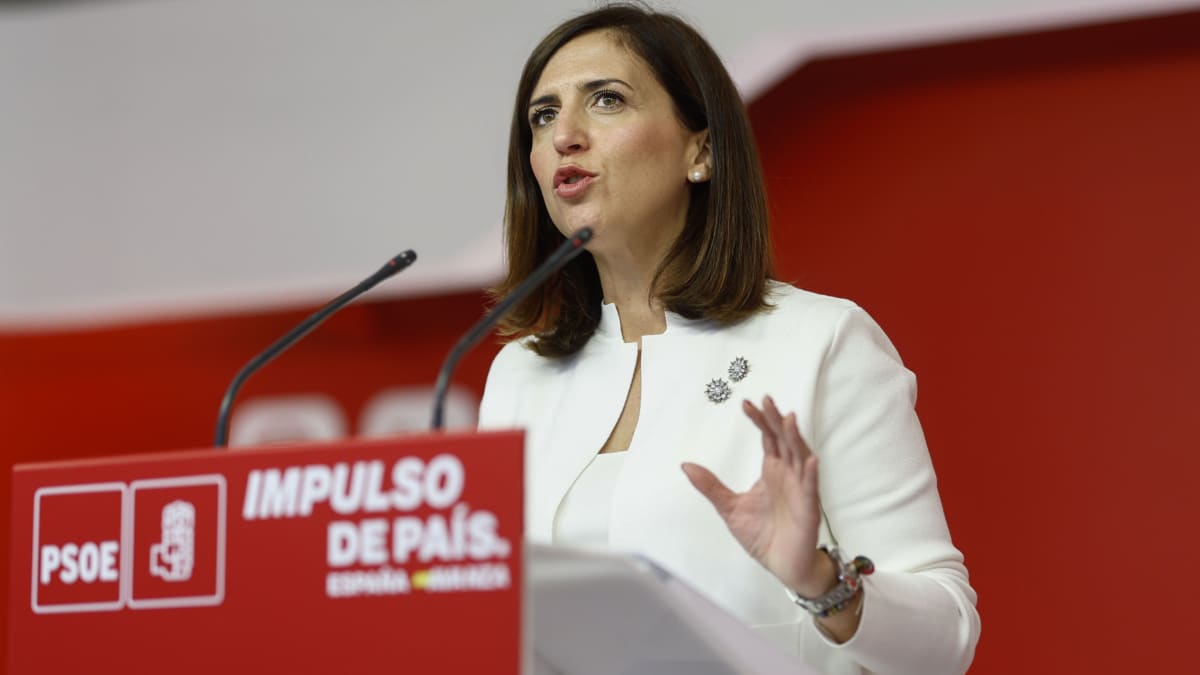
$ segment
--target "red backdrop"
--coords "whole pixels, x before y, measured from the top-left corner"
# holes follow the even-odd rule
[[[812,290],[854,298],[883,324],[920,380],[922,414],[951,525],[980,594],[983,634],[973,673],[1164,671],[1181,663],[1171,648],[1191,636],[1185,607],[1200,596],[1190,576],[1200,558],[1191,537],[1191,476],[1200,469],[1191,432],[1200,374],[1197,258],[1200,253],[1200,12],[1149,20],[828,60],[807,65],[751,106],[769,183],[782,276]],[[224,386],[240,364],[304,316],[301,311],[68,333],[0,336],[0,420],[7,463],[209,445],[216,406]],[[252,380],[242,395],[320,391],[333,395],[353,418],[370,396],[391,385],[429,384],[448,347],[482,310],[482,295],[464,295],[353,306]],[[464,361],[457,379],[478,393],[495,346],[490,344]],[[0,558],[7,565],[7,515]]]
[[[762,147],[784,276],[816,291],[854,298],[880,321],[920,380],[919,404],[950,524],[979,591],[983,630],[974,672],[1160,672],[1179,668],[1178,646],[1191,637],[1187,605],[1200,599],[1190,573],[1200,558],[1189,534],[1197,502],[1187,497],[1200,466],[1193,432],[1200,368],[1200,311],[1200,123],[1200,12],[1161,19],[817,62],[799,71],[754,105],[753,116]]]

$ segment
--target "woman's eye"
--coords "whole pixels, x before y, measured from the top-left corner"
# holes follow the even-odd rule
[[[604,90],[596,93],[594,99],[597,106],[604,109],[612,109],[618,107],[624,100],[622,96],[616,92],[608,90]]]
[[[553,121],[556,115],[556,111],[552,108],[541,108],[536,110],[535,110],[531,116],[530,121],[532,127],[539,127],[544,126]]]

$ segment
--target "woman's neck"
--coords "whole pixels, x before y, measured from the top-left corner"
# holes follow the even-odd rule
[[[625,342],[636,342],[640,344],[642,336],[663,333],[666,329],[665,307],[652,295],[652,281],[657,270],[658,258],[639,258],[632,255],[595,257],[605,303],[615,304],[620,318],[622,335]]]

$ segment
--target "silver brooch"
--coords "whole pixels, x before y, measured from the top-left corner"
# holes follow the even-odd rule
[[[721,403],[729,399],[731,395],[731,387],[722,379],[714,379],[707,384],[705,390],[706,397],[713,403]]]
[[[739,356],[732,361],[727,371],[730,379],[734,382],[740,382],[746,376],[749,371],[749,362],[744,358]]]

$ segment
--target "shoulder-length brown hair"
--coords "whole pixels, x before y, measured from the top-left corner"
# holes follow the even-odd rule
[[[616,4],[570,19],[553,30],[532,52],[520,78],[510,132],[506,209],[507,277],[491,292],[497,299],[517,287],[564,239],[549,217],[529,161],[533,137],[526,114],[532,91],[550,59],[564,44],[584,34],[604,29],[646,63],[670,96],[680,121],[692,132],[708,129],[712,168],[709,182],[692,183],[685,226],[656,271],[652,292],[668,310],[690,319],[710,319],[725,325],[735,323],[769,307],[766,296],[772,269],[765,192],[754,138],[740,96],[718,56],[696,30],[677,17],[629,4]],[[601,316],[602,289],[593,257],[585,252],[514,308],[501,324],[502,333],[512,337],[537,336],[530,346],[541,356],[556,357],[576,353],[594,333]]]

